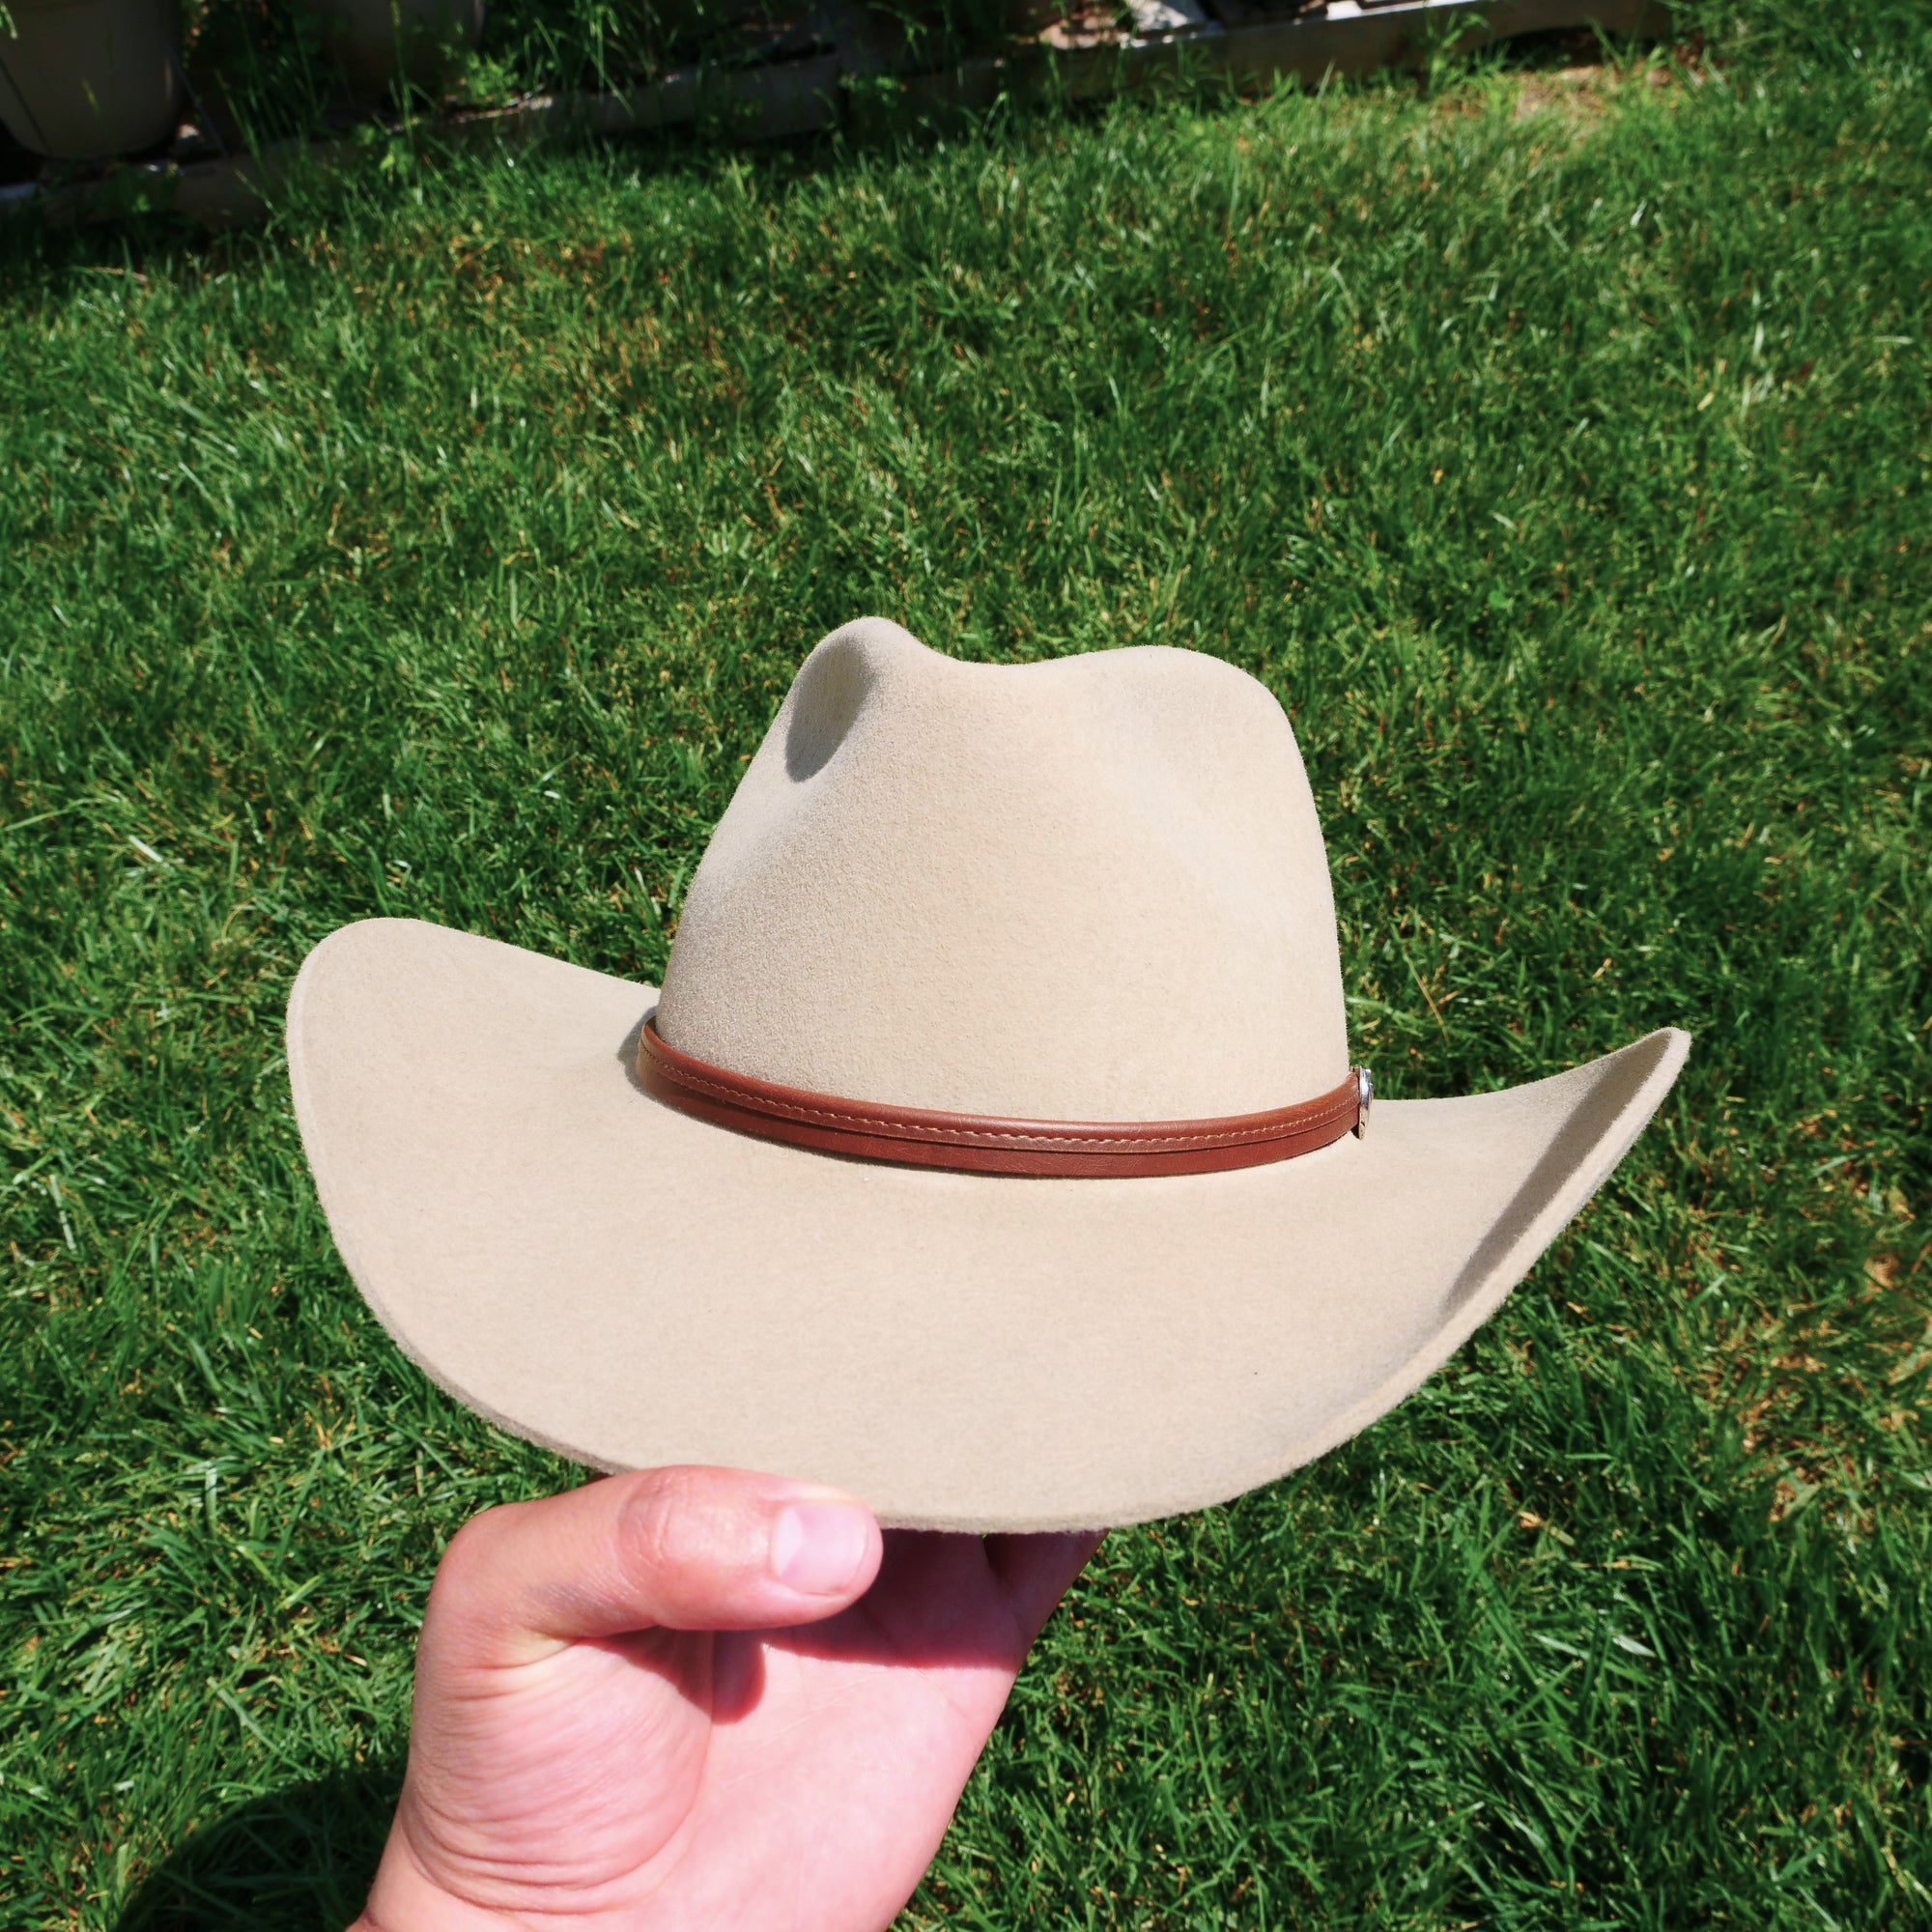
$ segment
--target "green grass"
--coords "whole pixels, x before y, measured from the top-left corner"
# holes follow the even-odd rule
[[[1451,1093],[1538,1076],[1671,1021],[1698,1036],[1686,1078],[1615,1179],[1453,1367],[1347,1449],[1235,1507],[1113,1538],[1025,1676],[908,1927],[1849,1928],[1932,1926],[1928,791],[1932,786],[1932,118],[1923,15],[1867,3],[1826,31],[1795,7],[1734,19],[1690,78],[1576,91],[1535,74],[993,123],[961,136],[757,156],[684,147],[401,173],[220,245],[155,231],[8,246],[0,270],[0,1922],[9,1927],[328,1927],[356,1909],[401,1767],[412,1637],[439,1546],[474,1508],[570,1481],[568,1469],[464,1415],[396,1355],[336,1263],[301,1164],[279,1050],[283,998],[304,951],[338,923],[379,911],[433,918],[640,978],[660,970],[689,869],[805,648],[839,620],[880,611],[954,653],[1013,659],[1147,641],[1212,650],[1256,672],[1292,707],[1336,866],[1354,1036],[1386,1094]]]

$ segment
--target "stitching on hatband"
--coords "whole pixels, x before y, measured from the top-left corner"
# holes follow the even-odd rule
[[[806,1107],[752,1095],[676,1067],[646,1046],[654,1065],[671,1083],[709,1094],[747,1113],[843,1127],[869,1126],[885,1130],[893,1137],[925,1145],[969,1144],[996,1141],[1065,1144],[1087,1151],[1127,1154],[1191,1145],[1243,1145],[1284,1140],[1314,1131],[1348,1115],[1352,1102],[1348,1099],[1328,1103],[1320,1114],[1262,1129],[1232,1128],[1205,1134],[1122,1137],[984,1128],[934,1128],[874,1116]]]

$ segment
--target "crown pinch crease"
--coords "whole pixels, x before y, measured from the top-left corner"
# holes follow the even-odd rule
[[[1006,1119],[874,1104],[763,1081],[682,1053],[661,1038],[652,1014],[639,1031],[637,1063],[639,1083],[664,1103],[721,1126],[799,1147],[867,1159],[980,1173],[1087,1178],[1116,1178],[1218,1172],[1287,1160],[1364,1130],[1370,1088],[1366,1070],[1355,1066],[1341,1085],[1315,1099],[1279,1109],[1216,1119],[1112,1123]]]

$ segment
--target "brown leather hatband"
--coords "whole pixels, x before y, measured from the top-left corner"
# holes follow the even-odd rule
[[[654,1015],[640,1030],[637,1072],[647,1090],[665,1103],[715,1123],[785,1144],[867,1159],[984,1173],[1094,1178],[1205,1173],[1265,1164],[1311,1151],[1365,1127],[1372,1090],[1366,1068],[1353,1068],[1339,1087],[1316,1099],[1274,1111],[1209,1120],[1103,1123],[1001,1119],[860,1102],[772,1083],[713,1065],[672,1048],[657,1034]]]

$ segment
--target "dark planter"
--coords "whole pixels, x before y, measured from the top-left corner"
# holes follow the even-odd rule
[[[16,31],[11,36],[0,27],[0,119],[18,143],[41,155],[57,159],[97,159],[150,148],[173,134],[181,114],[178,0],[4,0]]]

